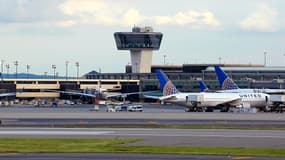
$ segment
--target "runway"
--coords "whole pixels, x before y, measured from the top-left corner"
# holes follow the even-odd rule
[[[137,127],[141,127],[170,126],[168,125],[175,126],[225,126],[240,127],[244,127],[251,128],[249,127],[268,128],[284,128],[285,124],[285,121],[267,120],[215,120],[207,119],[209,120],[199,119],[193,119],[189,118],[185,119],[169,119],[165,118],[161,119],[157,119],[157,117],[149,118],[145,118],[141,119],[135,118],[134,119],[130,118],[127,119],[126,117],[117,119],[112,117],[106,118],[83,118],[79,119],[73,118],[55,118],[57,119],[51,118],[7,118],[1,119],[1,124],[0,126],[5,127],[77,127],[106,127],[110,126],[115,127],[125,127],[123,126],[130,127],[130,126]],[[121,116],[124,117],[123,113]],[[179,114],[176,115],[179,116]]]
[[[47,160],[67,160],[65,159],[72,160],[168,160],[172,159],[179,160],[210,160],[208,159],[215,160],[266,160],[270,159],[271,160],[280,160],[283,158],[263,157],[237,157],[225,156],[203,155],[184,155],[162,154],[118,154],[106,153],[108,154],[102,153],[28,153],[24,154],[12,153],[2,153],[4,154],[0,154],[0,160],[19,160],[26,159]]]
[[[142,113],[121,112],[107,113],[105,107],[101,107],[99,112],[91,111],[94,105],[82,105],[78,106],[68,106],[53,108],[36,108],[32,106],[20,106],[5,108],[0,107],[0,119],[2,123],[0,126],[0,137],[10,137],[14,138],[23,137],[35,138],[39,137],[44,138],[46,137],[57,138],[138,138],[144,140],[127,145],[142,146],[148,145],[155,146],[206,146],[215,147],[219,146],[224,147],[254,147],[285,148],[285,130],[249,130],[205,129],[164,129],[154,128],[152,129],[144,128],[145,126],[168,125],[184,125],[191,126],[200,125],[227,126],[264,127],[284,128],[285,124],[285,115],[274,113],[256,113],[258,114],[247,113],[185,113],[183,107],[176,106],[154,105],[145,105]],[[165,159],[194,159],[201,160],[212,159],[216,160],[239,159],[241,157],[215,156],[183,155],[129,154],[88,154],[84,153],[60,154],[51,153],[47,154],[0,154],[0,160],[17,160],[25,158],[28,159],[68,159],[77,160],[106,159],[113,160],[121,159],[128,160],[132,159],[147,160],[156,159],[154,160]],[[134,126],[141,128],[94,128],[92,127],[111,126],[115,127]],[[242,159],[274,159],[265,157],[242,157]],[[92,128],[61,128],[64,127],[90,127]],[[277,160],[283,158],[273,158]]]
[[[238,147],[266,147],[285,148],[285,131],[278,131],[266,130],[262,131],[256,130],[233,130],[199,129],[157,129],[135,128],[1,128],[0,133],[0,137],[48,137],[71,138],[137,138],[144,139],[143,141],[134,143],[129,145],[140,145],[169,146],[215,146]]]

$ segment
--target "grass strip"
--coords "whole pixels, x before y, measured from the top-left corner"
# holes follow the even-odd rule
[[[126,144],[136,142],[141,140],[139,139],[78,139],[56,138],[0,138],[0,153],[109,153],[138,153],[161,154],[188,154],[211,155],[220,155],[243,156],[254,156],[277,157],[285,157],[285,148],[256,148],[234,147],[205,147],[183,146],[130,146]]]

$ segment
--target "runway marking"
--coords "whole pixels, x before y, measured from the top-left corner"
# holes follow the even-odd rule
[[[12,156],[19,155],[19,153],[0,153],[0,157],[3,156]]]
[[[155,134],[132,133],[110,133],[106,135],[110,135],[125,136],[149,136],[170,137],[213,137],[230,138],[270,138],[285,139],[285,136],[253,136],[237,135],[204,135],[198,134],[200,135],[183,134],[165,134],[161,133]]]
[[[233,157],[232,160],[237,160],[250,159],[254,157]]]
[[[148,121],[147,124],[159,124],[155,121]]]
[[[83,131],[0,131],[0,135],[104,135],[112,133],[112,131],[87,131],[89,132]]]
[[[272,132],[265,134],[262,132],[254,132],[246,133],[240,132],[230,133],[214,132],[207,130],[203,130],[205,131],[200,130],[197,132],[193,131],[181,130],[169,130],[161,129],[157,130],[151,129],[127,129],[123,128],[113,129],[104,129],[98,128],[100,129],[84,128],[71,128],[73,129],[67,128],[2,128],[0,131],[0,136],[19,135],[37,135],[41,136],[48,135],[75,135],[73,136],[79,135],[86,136],[90,135],[90,136],[94,135],[117,136],[141,136],[164,137],[206,137],[229,138],[262,138],[281,139],[285,139],[284,132]]]

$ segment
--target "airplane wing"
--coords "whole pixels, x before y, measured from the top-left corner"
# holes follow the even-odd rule
[[[129,95],[138,94],[145,93],[154,92],[156,91],[148,91],[144,92],[138,92],[122,93],[112,93],[108,92],[102,93],[105,98],[120,97],[125,97]],[[98,96],[95,94],[84,93],[78,92],[66,91],[50,90],[45,90],[43,91],[56,92],[66,94],[78,95],[90,97],[94,97],[94,98]]]
[[[145,98],[147,98],[159,100],[163,101],[166,100],[172,100],[176,98],[176,96],[175,95],[161,96],[154,96],[144,95]]]
[[[1,93],[0,96],[1,97],[14,96],[17,94],[14,92],[10,93]]]
[[[141,92],[137,92],[123,93],[104,93],[107,95],[104,97],[108,98],[117,97],[125,97],[131,95],[138,94],[147,93],[158,92],[156,91],[145,91]]]
[[[242,98],[234,98],[236,99],[231,99],[224,101],[220,101],[222,102],[216,105],[223,105],[227,104],[233,106],[237,106],[241,104]]]
[[[79,92],[65,91],[51,90],[45,90],[43,91],[54,92],[66,94],[78,95],[83,96],[92,97],[96,97],[96,95],[95,94],[83,93]]]
[[[160,99],[160,96],[153,96],[147,95],[143,95],[144,98],[146,98],[158,100]]]

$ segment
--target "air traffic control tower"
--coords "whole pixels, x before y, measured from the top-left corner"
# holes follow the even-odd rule
[[[159,32],[153,32],[153,29],[150,27],[146,27],[142,28],[138,27],[133,27],[132,32],[118,32],[114,33],[114,35],[118,51],[119,50],[130,50],[131,60],[132,69],[132,73],[150,73],[151,71],[152,57],[152,51],[154,50],[158,50],[160,47],[161,42],[163,34]]]

